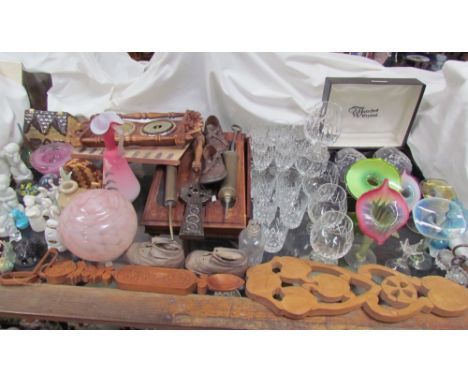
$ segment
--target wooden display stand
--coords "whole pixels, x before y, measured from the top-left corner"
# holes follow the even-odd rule
[[[238,156],[236,202],[229,210],[226,219],[224,219],[224,208],[217,196],[215,201],[210,201],[204,205],[203,213],[205,238],[237,238],[241,230],[246,227],[248,220],[251,215],[250,188],[250,149],[244,134],[239,134],[237,138],[236,149]],[[164,193],[165,167],[158,166],[155,171],[147,199],[141,224],[145,225],[146,231],[151,234],[168,234],[168,209],[164,205]],[[180,197],[180,188],[192,180],[194,175],[191,169],[193,158],[193,149],[189,148],[182,157],[178,168],[177,187],[177,192]],[[185,204],[179,197],[176,205],[173,210],[173,227],[176,234],[179,230],[184,217]],[[226,139],[230,142],[233,137],[233,133],[225,133]]]

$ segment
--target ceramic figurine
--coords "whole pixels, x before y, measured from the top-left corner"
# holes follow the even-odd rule
[[[123,131],[119,131],[120,139],[120,148],[115,144],[115,132],[124,122],[116,113],[110,112],[106,112],[98,115],[91,120],[90,128],[93,133],[97,135],[102,135],[105,145],[105,150],[103,156],[103,187],[110,190],[116,190],[126,197],[130,202],[134,202],[140,191],[140,185],[135,175],[131,169],[128,163],[122,154],[122,149]]]
[[[9,220],[13,218],[9,215],[12,210],[20,207],[17,197],[16,193],[10,186],[10,177],[4,174],[0,174],[0,237],[8,236],[8,228],[7,228]]]
[[[36,203],[36,197],[27,195],[23,198],[23,202],[25,206],[25,213],[30,222],[31,228],[34,232],[43,232],[46,227],[46,222],[43,216],[43,211],[38,203]]]
[[[53,218],[49,218],[46,223],[45,234],[45,239],[47,243],[49,249],[52,248],[56,248],[59,252],[63,252],[67,249],[62,242],[58,230],[59,222]]]
[[[71,180],[67,180],[62,182],[58,188],[59,193],[58,194],[58,205],[61,209],[65,208],[74,197],[86,190],[79,188],[77,181]]]
[[[22,160],[20,154],[20,146],[16,143],[13,142],[8,144],[3,148],[2,153],[3,158],[6,160],[10,167],[10,172],[14,179],[16,183],[18,183],[27,180],[32,180],[33,176],[31,170],[27,168],[27,167]]]

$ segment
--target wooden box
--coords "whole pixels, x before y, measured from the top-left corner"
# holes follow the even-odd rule
[[[243,133],[237,135],[236,150],[238,154],[237,188],[235,204],[228,211],[226,219],[224,219],[224,208],[219,199],[204,204],[203,213],[205,238],[237,238],[241,230],[245,228],[251,215],[250,186],[250,146]],[[164,205],[165,166],[158,166],[155,171],[146,202],[141,224],[145,225],[147,233],[154,234],[169,234],[168,221],[168,209]],[[182,186],[190,182],[194,175],[191,171],[191,164],[193,160],[193,150],[191,146],[182,157],[178,168],[177,187],[179,197],[176,205],[173,209],[173,224],[174,232],[178,233],[184,216],[185,204],[180,198],[180,190]],[[225,133],[226,139],[230,142],[233,137],[233,133]]]

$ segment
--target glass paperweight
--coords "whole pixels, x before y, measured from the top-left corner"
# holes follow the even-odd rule
[[[466,229],[466,221],[462,210],[458,204],[453,201],[436,197],[420,200],[415,206],[413,210],[413,218],[416,228],[423,236],[438,240],[449,240],[458,236],[464,233]]]
[[[396,168],[382,159],[376,158],[368,159],[359,160],[350,167],[345,178],[347,187],[352,196],[357,199],[363,194],[380,186],[383,184],[385,179],[388,179],[388,183],[391,188],[398,191],[401,189],[400,174]]]

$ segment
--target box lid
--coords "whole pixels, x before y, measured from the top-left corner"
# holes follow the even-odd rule
[[[410,78],[373,78],[351,77],[326,77],[322,100],[339,104],[342,108],[342,133],[338,139],[331,147],[339,148],[344,147],[367,148],[392,147],[401,147],[405,145],[413,124],[417,111],[425,90],[425,84],[416,79]]]

